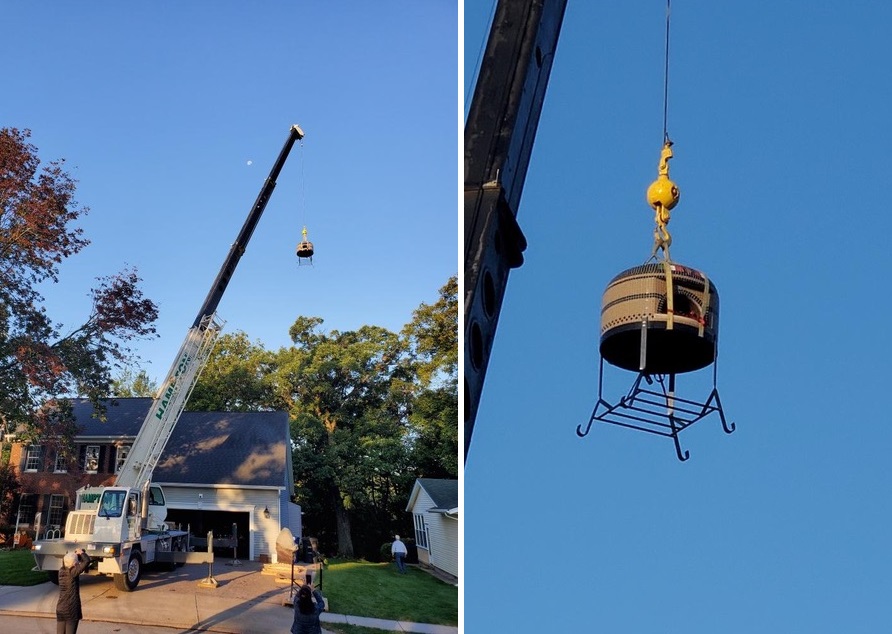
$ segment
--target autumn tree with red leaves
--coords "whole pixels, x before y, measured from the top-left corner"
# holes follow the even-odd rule
[[[91,292],[92,310],[83,323],[72,328],[53,321],[45,310],[38,285],[59,282],[59,264],[90,244],[75,223],[90,210],[75,201],[76,182],[65,169],[64,159],[40,165],[36,147],[29,142],[31,131],[0,127],[0,425],[19,432],[21,438],[66,441],[73,433],[69,397],[89,397],[97,406],[109,394],[113,379],[112,372],[131,365],[137,358],[130,346],[134,340],[154,336],[157,306],[141,294],[137,272],[129,267],[114,275],[97,278],[97,285]]]

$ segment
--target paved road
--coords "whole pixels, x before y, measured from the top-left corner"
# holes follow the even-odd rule
[[[172,634],[183,633],[189,631],[178,628],[157,627],[144,625],[107,623],[84,620],[79,626],[77,634]],[[5,632],[21,634],[56,634],[56,623],[54,618],[47,618],[20,616],[11,616],[0,614],[0,632]],[[287,629],[280,634],[287,634]]]
[[[84,617],[78,634],[136,633],[165,634],[202,631],[230,634],[289,632],[293,618],[293,609],[285,604],[289,594],[288,585],[277,583],[274,576],[261,574],[262,564],[246,561],[239,567],[214,564],[213,577],[219,582],[216,588],[199,587],[199,582],[209,576],[208,566],[187,565],[171,573],[146,571],[135,592],[119,592],[109,576],[87,575],[81,579],[81,595]],[[57,586],[47,583],[30,587],[0,586],[0,632],[51,634],[55,632],[55,606],[58,594]],[[457,628],[435,625],[405,623],[323,613],[322,621],[348,623],[387,630],[433,634],[457,634]]]

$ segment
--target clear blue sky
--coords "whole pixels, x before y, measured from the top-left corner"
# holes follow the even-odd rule
[[[892,428],[888,407],[890,334],[888,326],[891,217],[889,210],[892,4],[880,2],[724,2],[676,0],[672,3],[669,133],[676,146],[670,173],[681,189],[681,201],[672,214],[673,260],[706,271],[722,296],[718,390],[737,431],[725,436],[717,417],[706,418],[680,435],[691,460],[678,462],[671,440],[602,424],[581,440],[574,429],[587,421],[596,400],[601,295],[612,276],[647,259],[654,216],[643,196],[655,177],[661,143],[665,0],[569,3],[518,217],[529,243],[524,267],[511,272],[465,474],[465,617],[468,632],[610,632],[709,633],[886,631],[892,618],[892,542],[889,538]],[[487,27],[491,2],[465,2],[465,81],[469,83]],[[618,399],[632,383],[633,374],[614,369],[604,393]],[[679,395],[698,380],[680,376]]]
[[[138,344],[149,375],[162,380],[294,123],[302,125],[307,137],[292,152],[265,213],[218,309],[229,333],[241,329],[273,350],[289,343],[287,330],[298,315],[321,316],[327,327],[346,331],[368,323],[399,330],[420,303],[436,301],[438,290],[458,268],[456,208],[458,103],[458,10],[449,0],[341,4],[277,1],[259,3],[198,1],[185,3],[7,3],[3,13],[4,90],[0,106],[0,125],[31,129],[42,160],[65,158],[79,184],[77,199],[92,210],[82,224],[93,244],[63,265],[60,283],[45,291],[51,316],[71,326],[89,310],[87,292],[94,278],[129,265],[138,267],[146,294],[159,305],[158,340]],[[314,266],[297,266],[295,247],[305,224],[315,245]]]

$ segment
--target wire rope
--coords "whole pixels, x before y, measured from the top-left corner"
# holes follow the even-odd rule
[[[305,166],[305,153],[303,141],[301,139],[300,150],[301,159],[300,163],[301,167],[301,204],[304,215],[306,215],[306,182],[304,164]]]
[[[669,76],[669,54],[670,32],[671,0],[667,0],[666,13],[665,48],[664,73],[664,92],[663,115],[663,139],[664,143],[669,142],[668,127],[668,98]]]

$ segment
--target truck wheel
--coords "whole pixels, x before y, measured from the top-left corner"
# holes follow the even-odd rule
[[[137,551],[131,554],[126,570],[123,574],[114,574],[115,587],[120,591],[127,592],[134,590],[137,586],[141,577],[142,565],[141,555]]]
[[[55,585],[59,585],[59,572],[57,571],[47,571],[48,577],[49,577],[49,581]]]

